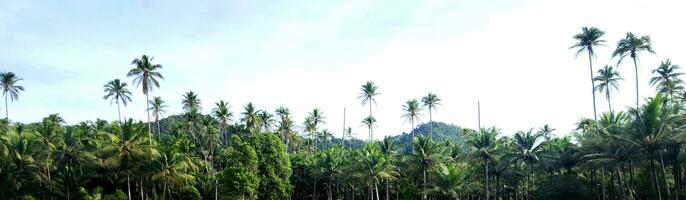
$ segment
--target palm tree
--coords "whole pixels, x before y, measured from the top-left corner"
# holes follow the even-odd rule
[[[375,118],[371,116],[368,116],[362,120],[362,124],[366,127],[367,127],[370,133],[372,132],[373,127],[375,127],[376,122],[377,122]],[[371,133],[370,135],[369,142],[373,141],[371,140],[373,139]]]
[[[145,140],[142,136],[144,132],[142,124],[138,123],[134,123],[132,119],[128,119],[121,127],[118,134],[110,138],[110,145],[105,145],[102,151],[105,156],[102,162],[106,168],[123,168],[126,177],[128,198],[131,199],[130,174],[132,166],[136,166],[134,162],[145,160],[146,156],[152,155],[154,152],[150,149],[148,145],[145,145]]]
[[[131,64],[136,66],[127,73],[127,77],[134,77],[133,83],[142,88],[142,92],[146,95],[146,107],[148,123],[148,133],[151,139],[152,137],[152,133],[150,123],[149,98],[149,94],[153,89],[155,87],[159,88],[160,85],[158,79],[165,79],[162,75],[158,70],[162,69],[162,65],[158,64],[152,64],[153,58],[146,55],[142,55],[140,59],[136,58],[132,60]],[[152,141],[150,138],[150,142]]]
[[[318,149],[318,140],[319,136],[317,135],[319,126],[326,123],[325,121],[326,117],[323,116],[323,112],[318,108],[314,108],[309,114],[308,112],[308,117],[310,120],[310,127],[311,125],[313,130],[315,134],[314,136],[313,134],[314,139],[314,143],[315,149]]]
[[[111,81],[104,85],[104,92],[106,93],[103,97],[104,100],[110,99],[110,103],[114,100],[117,105],[118,117],[120,124],[121,122],[120,102],[126,106],[128,102],[131,102],[131,93],[128,89],[126,83],[120,81],[120,79],[116,79]]]
[[[674,94],[680,92],[684,89],[682,85],[683,81],[678,77],[685,73],[680,72],[676,72],[680,69],[680,65],[673,65],[669,59],[665,61],[661,62],[660,66],[656,69],[651,71],[653,74],[657,74],[657,76],[650,78],[650,85],[656,85],[659,92],[669,95],[670,100],[674,100]]]
[[[432,137],[433,129],[432,111],[438,106],[442,104],[440,104],[441,99],[436,95],[432,93],[428,93],[426,97],[425,95],[422,99],[423,104],[424,106],[428,106],[429,116],[429,122],[430,132],[429,137]]]
[[[645,51],[652,54],[656,54],[652,48],[651,40],[649,36],[644,36],[638,37],[632,33],[628,32],[625,38],[620,40],[617,44],[616,48],[612,54],[612,57],[619,57],[618,66],[628,55],[632,58],[635,67],[636,89],[636,107],[639,108],[639,101],[638,78],[638,69],[637,65],[638,55],[640,52]]]
[[[437,168],[434,173],[435,181],[429,192],[434,194],[439,195],[440,199],[453,199],[457,200],[463,195],[462,193],[467,191],[469,187],[473,187],[477,184],[469,180],[469,172],[470,170],[467,165],[460,165],[453,163],[449,163],[445,164],[440,164]]]
[[[593,78],[593,74],[592,59],[595,55],[595,47],[600,46],[604,46],[605,40],[599,39],[606,33],[601,30],[595,27],[587,28],[589,27],[583,27],[582,32],[573,36],[576,42],[570,49],[578,49],[576,55],[577,57],[584,52],[588,53],[590,73],[592,85],[593,102],[594,114],[594,120],[598,121],[597,120],[597,116],[595,100],[595,84]]]
[[[274,123],[273,115],[263,110],[261,111],[260,111],[258,115],[260,124],[260,129],[265,132],[269,132],[273,123]]]
[[[240,114],[244,117],[240,120],[244,123],[248,130],[248,133],[252,136],[256,134],[259,130],[260,123],[259,112],[254,106],[252,102],[249,102],[245,107],[244,105],[244,110],[245,111]]]
[[[161,134],[160,119],[159,121],[160,116],[167,112],[166,111],[165,109],[169,106],[167,106],[165,101],[160,98],[162,97],[156,96],[156,97],[149,101],[149,107],[148,109],[152,112],[155,117],[155,121],[157,126],[158,138],[159,140],[161,136]]]
[[[183,108],[186,112],[191,113],[195,113],[201,110],[201,104],[200,100],[197,95],[197,94],[192,91],[191,91],[184,93],[182,102]]]
[[[489,165],[490,167],[489,161],[493,160],[493,155],[496,150],[497,146],[497,141],[496,137],[500,134],[500,130],[495,127],[492,127],[487,129],[483,128],[478,132],[474,134],[472,134],[467,143],[475,149],[476,156],[484,160],[486,180],[485,182],[486,194],[486,198],[488,199],[490,194],[489,191]]]
[[[373,81],[368,81],[363,85],[361,87],[362,92],[358,98],[359,99],[363,100],[361,101],[362,105],[368,104],[369,106],[369,118],[373,118],[372,111],[372,104],[376,104],[376,101],[374,97],[381,94],[377,92],[378,88],[379,87],[375,85]],[[369,132],[370,130],[369,134],[370,142],[373,137],[373,131],[370,127]]]
[[[162,189],[163,193],[162,195],[162,199],[167,199],[167,193],[173,190],[169,186],[177,187],[179,188],[194,178],[189,172],[191,172],[193,167],[192,161],[185,159],[183,155],[173,149],[169,148],[164,150],[162,154],[160,159],[157,164],[159,167],[152,176],[152,180],[162,182],[163,187]]]
[[[22,80],[23,79],[17,77],[13,72],[3,72],[1,73],[0,74],[0,88],[1,86],[3,93],[4,98],[5,96],[6,118],[7,119],[9,119],[8,110],[8,97],[13,101],[17,100],[20,92],[25,90],[23,86],[17,85],[17,82]]]
[[[419,121],[420,114],[421,110],[421,108],[417,100],[415,99],[411,99],[413,100],[409,100],[404,104],[402,109],[404,113],[402,116],[407,121],[411,123],[411,133],[413,139],[415,137],[414,132],[414,128],[415,128],[414,124]]]
[[[515,134],[513,138],[514,140],[512,144],[513,150],[514,151],[505,156],[511,159],[512,162],[518,163],[522,163],[528,166],[530,174],[529,179],[529,183],[528,190],[526,194],[528,200],[528,196],[532,189],[534,177],[534,172],[533,165],[539,161],[541,156],[543,144],[540,140],[544,136],[539,132],[533,132],[533,129],[526,132],[520,131]]]
[[[611,101],[610,97],[611,89],[613,88],[618,91],[618,82],[622,79],[618,71],[614,70],[613,66],[605,65],[603,68],[598,70],[598,74],[593,80],[599,84],[594,87],[597,92],[604,92],[606,96],[608,103],[609,112],[612,112]]]
[[[365,145],[356,159],[354,172],[353,176],[362,178],[369,188],[369,197],[373,200],[375,195],[377,200],[380,200],[379,196],[378,183],[380,179],[388,179],[399,176],[398,172],[394,170],[396,168],[384,154],[379,150],[377,145],[370,143]]]
[[[419,168],[417,170],[422,172],[422,199],[425,200],[427,197],[427,184],[428,172],[435,167],[444,160],[447,158],[442,155],[442,149],[435,143],[429,137],[419,136],[413,139],[413,146],[415,151],[407,155],[406,161],[410,166]]]
[[[290,152],[290,146],[289,144],[293,137],[295,137],[295,133],[293,130],[293,125],[294,123],[290,116],[290,111],[289,109],[282,106],[278,107],[275,112],[279,119],[279,122],[277,127],[277,131],[282,141],[286,146],[288,151]]]
[[[222,136],[224,145],[228,145],[227,144],[228,139],[225,133],[224,127],[227,125],[226,124],[231,122],[233,117],[233,113],[230,110],[231,106],[226,102],[222,100],[219,101],[219,102],[215,104],[216,106],[217,107],[212,110],[212,114],[219,124],[220,133]]]

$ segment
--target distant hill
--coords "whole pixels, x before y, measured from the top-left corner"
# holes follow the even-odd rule
[[[464,128],[458,126],[453,124],[448,124],[441,122],[433,122],[433,130],[432,139],[437,142],[442,142],[449,141],[453,143],[459,144],[463,144],[467,141],[464,132]],[[394,136],[398,142],[402,145],[404,145],[406,149],[410,149],[412,133],[403,133],[399,135]],[[416,137],[420,135],[424,136],[428,136],[430,131],[430,127],[429,123],[419,124],[419,126],[413,130]],[[468,131],[473,131],[472,129],[468,129]]]

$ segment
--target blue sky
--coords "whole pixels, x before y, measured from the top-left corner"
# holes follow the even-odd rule
[[[340,136],[344,106],[348,109],[347,122],[361,138],[367,134],[359,123],[368,111],[357,99],[360,85],[370,79],[381,87],[374,113],[379,122],[375,137],[409,131],[409,125],[400,117],[402,103],[434,91],[444,100],[435,116],[436,120],[472,128],[476,127],[476,101],[482,100],[482,125],[501,127],[505,134],[549,124],[558,129],[557,134],[567,134],[579,118],[592,116],[590,87],[587,60],[574,57],[571,37],[583,26],[597,26],[606,31],[607,48],[600,49],[596,67],[617,62],[608,56],[617,41],[628,31],[651,35],[657,55],[643,55],[639,72],[641,96],[651,96],[655,91],[647,83],[651,70],[662,60],[671,58],[675,64],[684,65],[683,47],[686,33],[679,19],[686,19],[681,9],[686,7],[681,1],[487,1],[464,1],[442,0],[414,1],[163,1],[0,1],[0,70],[15,72],[24,79],[21,83],[27,89],[17,102],[10,102],[11,120],[26,122],[36,121],[51,113],[59,113],[70,123],[97,118],[116,120],[116,107],[102,100],[102,85],[115,78],[124,79],[133,58],[146,54],[164,66],[162,87],[153,91],[152,96],[160,96],[170,104],[169,113],[181,113],[181,94],[190,90],[197,92],[202,100],[203,111],[208,113],[219,99],[232,103],[234,114],[238,114],[247,102],[252,101],[261,109],[271,111],[281,105],[291,108],[297,123],[301,123],[306,113],[315,107],[323,108],[328,123],[324,126]],[[622,64],[619,69],[625,79],[613,101],[615,108],[630,106],[634,95],[633,66]],[[144,97],[138,88],[131,88],[134,93],[133,102],[123,109],[124,116],[144,119]],[[605,98],[600,95],[597,102],[600,111],[607,111]]]

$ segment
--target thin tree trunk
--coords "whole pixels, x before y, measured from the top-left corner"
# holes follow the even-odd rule
[[[146,109],[148,122],[147,123],[148,128],[149,140],[150,145],[152,145],[152,133],[150,123],[150,119],[149,102],[149,96],[147,92],[146,93]]]
[[[426,200],[426,173],[427,173],[426,171],[426,167],[424,167],[423,170],[423,176],[422,193],[422,200]]]
[[[660,187],[655,167],[655,162],[654,153],[652,152],[650,152],[650,168],[652,175],[653,182],[655,186],[657,192],[658,198],[658,200],[662,200]]]
[[[121,117],[120,106],[119,100],[117,100],[119,99],[115,100],[117,105],[118,117],[120,123],[122,123]]]
[[[620,199],[624,199],[625,196],[625,192],[624,185],[622,178],[623,174],[619,166],[616,166],[616,171],[618,178],[619,183],[619,187],[620,193],[619,192],[620,198]]]
[[[596,105],[595,88],[595,84],[593,78],[593,73],[592,61],[592,57],[591,53],[588,54],[589,58],[589,64],[590,74],[592,85],[592,89],[593,105],[594,119],[597,123],[597,116]]]
[[[665,187],[667,194],[667,199],[671,199],[671,193],[669,185],[667,181],[666,172],[663,158],[661,149],[660,151],[660,161],[662,172],[663,178],[665,182]]]
[[[429,123],[430,127],[430,138],[432,138],[433,131],[433,127],[432,124],[433,126],[432,115],[432,106],[430,106],[429,109],[430,125]]]
[[[636,89],[636,108],[639,108],[639,90],[638,73],[636,57],[632,55],[633,60],[635,67],[635,71]]]
[[[608,103],[608,105],[610,113],[613,113],[611,103],[611,97],[609,92],[609,88],[608,87],[607,95],[606,95]]]
[[[130,182],[129,171],[127,166],[126,168],[127,184],[128,199],[131,200],[131,195]],[[128,167],[128,164],[127,165]]]
[[[8,98],[6,94],[5,96],[5,100],[6,114],[6,120],[10,121],[9,120],[8,113]]]
[[[603,165],[601,168],[601,190],[602,192],[601,199],[604,200],[606,199],[606,194],[605,177],[605,169]]]
[[[369,135],[370,134],[369,142],[371,142],[373,138],[373,130],[370,125]],[[372,103],[370,100],[369,105],[370,117],[372,117]]]
[[[374,184],[375,189],[376,193],[376,199],[379,200],[380,200],[378,186],[378,180],[376,180]]]
[[[161,132],[159,118],[159,114],[156,114],[156,120],[158,140],[161,140]]]
[[[490,195],[489,186],[489,166],[488,161],[485,157],[484,161],[486,166],[485,167],[486,183],[485,187],[486,191],[486,199],[488,200]]]

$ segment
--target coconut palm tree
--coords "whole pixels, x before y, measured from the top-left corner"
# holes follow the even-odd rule
[[[658,74],[650,79],[650,84],[657,87],[658,91],[664,94],[669,95],[670,100],[674,100],[674,94],[683,91],[683,81],[679,77],[685,73],[679,72],[680,65],[673,65],[669,59],[665,61],[661,62],[660,66],[656,69],[651,71],[654,74]]]
[[[533,165],[538,162],[541,158],[541,154],[543,149],[543,143],[541,140],[544,136],[539,132],[534,132],[530,128],[530,130],[526,132],[520,131],[514,134],[512,146],[513,151],[505,156],[510,159],[511,162],[524,164],[528,166],[530,174],[528,178],[529,182],[528,190],[526,194],[528,200],[528,196],[532,190],[533,183],[534,177],[534,172]]]
[[[192,91],[188,91],[190,92],[186,92],[183,96],[182,103],[184,111],[188,113],[195,113],[201,110],[202,109],[200,100],[197,95],[197,94]]]
[[[622,79],[618,71],[614,70],[613,66],[605,65],[603,68],[598,70],[598,74],[593,80],[599,84],[595,86],[596,92],[604,92],[606,96],[608,103],[609,112],[612,112],[611,99],[610,95],[612,88],[618,91],[618,82]]]
[[[125,172],[128,198],[131,199],[130,172],[132,171],[132,167],[137,165],[137,162],[143,161],[148,156],[153,154],[150,146],[145,144],[145,140],[143,136],[144,132],[142,124],[138,123],[134,123],[132,119],[128,119],[121,127],[117,134],[110,138],[109,145],[105,145],[102,150],[104,155],[103,166],[107,168],[120,168]]]
[[[159,88],[160,86],[158,79],[163,80],[164,78],[159,71],[162,67],[162,65],[152,63],[153,58],[146,55],[142,55],[140,59],[136,58],[132,60],[131,64],[136,66],[127,73],[127,77],[133,77],[133,83],[142,88],[142,91],[146,97],[146,107],[148,123],[148,133],[150,137],[150,141],[151,143],[152,133],[150,123],[149,98],[149,94],[155,87]]]
[[[599,46],[604,46],[605,40],[599,39],[606,33],[601,30],[595,27],[587,28],[589,27],[583,27],[582,32],[573,36],[576,42],[570,49],[578,49],[576,55],[577,57],[583,53],[583,52],[587,52],[589,60],[589,66],[592,85],[593,102],[594,114],[594,120],[598,121],[597,120],[597,116],[595,100],[595,84],[593,78],[593,70],[592,59],[596,54],[595,48]]]
[[[245,106],[244,107],[244,112],[242,112],[243,118],[241,118],[241,120],[245,125],[247,128],[249,135],[253,136],[259,131],[260,121],[259,114],[259,110],[257,110],[252,102],[250,102]]]
[[[260,119],[260,128],[263,132],[267,132],[271,131],[271,127],[274,122],[273,115],[263,110],[259,112],[258,116]]]
[[[163,193],[162,195],[162,199],[167,199],[167,194],[172,191],[172,187],[176,188],[180,188],[188,182],[193,180],[194,176],[188,173],[193,171],[193,165],[190,160],[184,159],[183,155],[172,148],[167,148],[162,152],[161,157],[156,163],[158,167],[155,171],[151,178],[153,181],[157,181],[162,183],[162,189]]]
[[[411,133],[413,139],[415,137],[414,132],[414,128],[415,128],[414,124],[419,121],[420,114],[421,110],[421,108],[417,100],[416,99],[412,99],[412,100],[405,101],[407,102],[403,105],[402,109],[404,113],[402,117],[406,119],[407,122],[410,122],[411,126]]]
[[[375,85],[373,81],[367,81],[364,85],[360,86],[362,91],[359,97],[357,98],[362,100],[361,101],[362,105],[368,104],[369,106],[369,118],[373,118],[372,111],[372,104],[376,104],[376,101],[374,97],[379,95],[380,93],[376,91],[378,90],[378,86]],[[373,137],[373,129],[369,128],[369,134],[370,142]]]
[[[361,178],[369,188],[369,197],[373,200],[375,195],[377,200],[380,200],[378,186],[379,181],[385,179],[390,179],[394,177],[398,177],[399,173],[394,169],[396,168],[388,158],[379,150],[378,146],[372,143],[370,143],[365,145],[356,158],[356,162],[353,162],[355,170],[352,176]]]
[[[13,101],[17,101],[20,91],[24,91],[24,87],[16,84],[23,79],[17,77],[13,72],[3,72],[1,73],[0,74],[0,88],[2,89],[3,95],[5,98],[6,119],[10,120],[9,119],[8,110],[8,98]]]
[[[441,99],[436,95],[433,93],[428,93],[427,95],[422,98],[422,101],[423,105],[428,107],[429,115],[429,122],[430,132],[429,137],[432,137],[433,129],[432,111],[435,109],[436,109],[436,107],[441,105],[440,103]]]
[[[471,135],[467,143],[475,149],[476,156],[484,161],[486,179],[485,183],[486,193],[487,200],[490,194],[489,188],[489,166],[492,164],[488,163],[493,159],[494,154],[497,149],[497,137],[500,133],[500,129],[493,127],[487,129],[483,128],[478,132]]]
[[[275,112],[278,118],[279,118],[279,122],[277,127],[277,131],[282,141],[287,148],[287,150],[290,150],[289,142],[292,141],[293,137],[295,137],[295,133],[293,130],[294,123],[290,116],[290,111],[289,109],[282,106],[278,107]]]
[[[231,106],[226,102],[222,100],[221,100],[215,104],[217,106],[212,110],[212,114],[219,124],[219,130],[223,140],[222,143],[225,145],[227,145],[228,138],[225,134],[225,126],[232,121],[233,115],[233,114],[230,110]]]
[[[635,68],[636,90],[636,106],[638,109],[639,105],[638,75],[638,71],[637,62],[639,54],[644,51],[655,55],[654,49],[653,51],[651,40],[649,36],[637,36],[631,32],[628,32],[625,38],[618,41],[617,46],[613,53],[612,52],[612,57],[619,57],[618,65],[628,56],[632,58]]]
[[[149,104],[149,108],[153,115],[154,115],[156,124],[157,126],[158,139],[162,138],[161,137],[160,117],[166,113],[166,108],[169,106],[167,106],[165,101],[158,96],[157,96],[148,102]]]
[[[311,121],[310,120],[311,125],[314,130],[315,136],[314,134],[313,136],[315,141],[314,142],[315,149],[318,149],[318,141],[319,135],[315,135],[318,134],[318,130],[320,125],[322,125],[326,123],[325,119],[327,118],[323,116],[323,112],[318,108],[314,108],[309,114],[308,112],[308,117]]]
[[[424,200],[427,198],[428,176],[428,172],[439,164],[444,160],[449,159],[442,155],[442,148],[438,145],[431,140],[433,139],[423,136],[419,136],[413,139],[413,147],[415,151],[407,155],[406,162],[413,167],[417,167],[417,171],[420,171],[422,174],[422,199]]]
[[[375,127],[376,123],[377,122],[375,118],[371,116],[368,116],[362,120],[362,124],[366,127],[367,127],[370,133],[371,133],[373,128]],[[373,139],[371,134],[368,136],[370,136],[368,141],[371,142],[372,140]]]
[[[110,99],[110,103],[114,100],[117,105],[118,117],[120,124],[121,122],[120,102],[126,106],[128,102],[131,102],[131,93],[128,89],[126,83],[120,81],[120,79],[116,79],[109,82],[103,86],[105,94],[103,97],[104,100]]]

